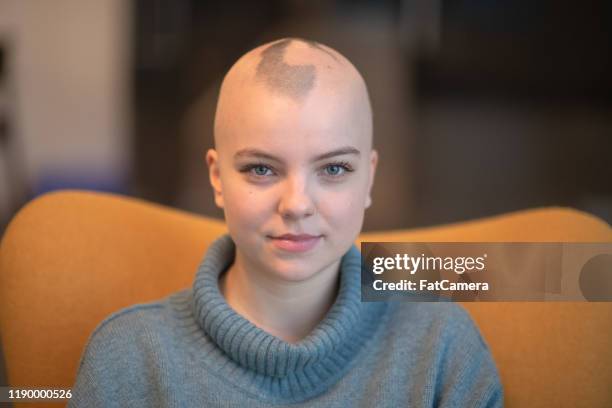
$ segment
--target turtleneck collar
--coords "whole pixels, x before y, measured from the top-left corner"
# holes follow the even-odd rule
[[[238,314],[228,305],[219,288],[219,275],[232,264],[235,254],[235,244],[228,234],[219,238],[211,245],[198,269],[193,287],[193,311],[198,324],[219,349],[240,366],[260,376],[276,379],[278,396],[300,399],[314,392],[321,391],[322,386],[340,378],[349,364],[361,348],[374,333],[386,306],[384,302],[361,303],[360,278],[361,258],[359,250],[353,245],[340,262],[340,284],[336,300],[324,318],[309,335],[297,343],[289,343],[262,330]]]

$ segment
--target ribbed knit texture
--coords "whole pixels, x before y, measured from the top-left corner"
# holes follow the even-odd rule
[[[354,245],[341,260],[339,293],[327,315],[307,337],[293,345],[263,331],[231,309],[219,291],[219,276],[234,260],[235,248],[230,236],[224,235],[212,244],[197,271],[193,287],[176,293],[161,301],[130,307],[113,314],[98,326],[85,349],[69,406],[87,407],[126,406],[142,407],[157,406],[179,407],[202,406],[262,406],[295,404],[338,407],[353,406],[501,406],[503,394],[495,366],[486,345],[466,313],[455,304],[386,303],[382,302],[364,303],[360,302],[360,253]]]
[[[198,271],[194,285],[194,310],[198,323],[217,345],[235,362],[268,378],[261,378],[263,387],[272,394],[291,399],[302,399],[319,391],[332,379],[338,378],[364,342],[376,328],[385,309],[386,303],[360,303],[360,253],[354,245],[342,259],[340,283],[337,299],[324,319],[309,336],[295,344],[288,343],[263,331],[238,314],[228,305],[220,292],[218,284],[220,272],[225,270],[234,256],[235,247],[230,237],[226,235],[212,245]]]

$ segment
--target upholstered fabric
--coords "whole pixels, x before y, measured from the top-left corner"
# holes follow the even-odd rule
[[[99,322],[114,311],[133,304],[159,299],[190,285],[202,255],[209,244],[226,230],[222,222],[134,199],[102,193],[65,191],[47,194],[29,203],[14,218],[7,229],[0,245],[0,327],[10,385],[19,386],[40,386],[69,387],[74,381],[80,354],[88,337]],[[612,402],[609,386],[612,382],[612,303],[485,303],[463,305],[470,311],[492,351],[504,385],[507,406],[611,406]],[[602,221],[582,212],[561,208],[545,208],[517,212],[469,222],[424,229],[363,234],[360,239],[371,241],[541,241],[612,242],[612,228]],[[46,404],[36,403],[31,406],[42,407]]]

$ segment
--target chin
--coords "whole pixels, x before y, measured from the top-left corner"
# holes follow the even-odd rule
[[[299,282],[307,280],[318,273],[323,267],[307,259],[303,259],[299,260],[296,259],[292,260],[277,260],[272,263],[270,271],[280,278],[287,281],[294,282]]]

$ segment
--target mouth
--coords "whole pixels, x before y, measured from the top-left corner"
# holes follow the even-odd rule
[[[314,248],[323,236],[322,235],[300,234],[282,234],[284,235],[272,236],[268,236],[275,247],[281,250],[289,252],[305,252]]]

